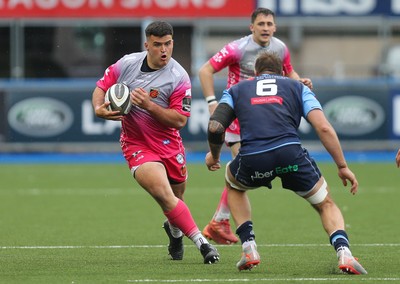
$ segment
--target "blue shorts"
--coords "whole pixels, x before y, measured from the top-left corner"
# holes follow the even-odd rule
[[[282,187],[294,191],[308,191],[312,189],[321,177],[321,173],[313,158],[311,158],[307,150],[297,143],[292,145],[284,146],[271,151],[252,155],[241,156],[239,153],[229,165],[230,171],[237,181],[246,186],[254,188],[264,186],[268,186],[275,177],[279,177],[282,183]]]

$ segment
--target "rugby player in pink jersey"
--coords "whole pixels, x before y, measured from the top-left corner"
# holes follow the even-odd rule
[[[308,78],[301,78],[293,68],[291,64],[290,52],[284,42],[273,36],[276,30],[275,17],[273,11],[265,8],[258,8],[252,12],[250,28],[251,34],[227,44],[217,53],[204,64],[199,71],[199,77],[204,97],[208,103],[210,115],[213,113],[217,105],[217,100],[215,95],[213,74],[218,72],[227,67],[228,69],[227,89],[233,85],[243,80],[254,76],[254,66],[255,60],[260,52],[271,52],[277,54],[281,60],[284,73],[287,77],[298,80],[307,86],[312,90],[312,81]],[[229,222],[230,216],[230,211],[227,204],[227,188],[225,187],[222,193],[219,203],[212,219],[203,230],[203,235],[219,244],[232,244],[237,242],[238,238],[232,233]],[[236,156],[240,147],[240,128],[236,119],[225,132],[225,142],[231,151],[232,157]]]
[[[97,83],[92,96],[92,101],[96,116],[105,119],[122,121],[120,142],[123,154],[134,178],[141,187],[148,192],[159,205],[167,219],[163,226],[169,238],[168,252],[173,260],[182,260],[184,251],[183,240],[184,235],[191,239],[200,251],[206,264],[219,262],[219,254],[214,246],[210,244],[202,234],[195,222],[188,207],[183,200],[187,177],[185,150],[179,131],[185,126],[190,115],[191,99],[191,84],[189,76],[182,66],[172,58],[173,44],[173,28],[168,22],[156,21],[149,24],[146,29],[145,51],[128,54],[106,69],[103,77]],[[105,101],[105,94],[108,88],[117,82],[126,84],[131,89],[130,98],[133,105],[128,115],[121,116],[118,111],[109,111],[107,108],[110,103]]]

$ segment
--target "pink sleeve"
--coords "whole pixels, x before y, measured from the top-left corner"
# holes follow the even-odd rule
[[[291,58],[289,49],[285,46],[285,48],[284,57],[282,62],[283,68],[283,72],[284,70],[285,74],[290,74],[293,70],[293,66],[291,64]]]
[[[212,66],[216,71],[217,72],[228,66],[236,63],[239,62],[240,58],[240,53],[235,43],[230,43],[226,45],[225,45],[221,50],[212,57],[209,61]]]
[[[179,112],[179,113],[188,117],[190,117],[191,95],[191,84],[189,78],[186,78],[182,83],[177,86],[173,92],[170,97],[170,104],[169,108],[174,109]]]
[[[118,62],[110,66],[106,69],[102,78],[97,81],[96,85],[104,91],[107,91],[109,87],[110,87],[114,84],[117,83],[120,73],[119,64],[119,60]]]

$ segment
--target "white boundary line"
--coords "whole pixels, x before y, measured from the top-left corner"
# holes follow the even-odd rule
[[[77,245],[73,246],[66,245],[62,246],[1,246],[0,249],[5,249],[3,250],[10,249],[116,249],[137,248],[165,248],[167,245],[121,245],[99,246],[93,245],[81,246]],[[332,245],[326,244],[258,244],[257,247],[327,247]],[[374,244],[352,244],[352,246],[365,247],[399,247],[400,243],[395,243],[381,244],[378,243]],[[235,248],[238,246],[222,246],[228,248],[230,247]],[[189,247],[195,245],[186,245]],[[215,245],[218,247],[223,245]]]
[[[215,283],[234,282],[252,282],[250,283],[256,282],[279,281],[285,282],[294,281],[352,281],[356,280],[361,281],[399,281],[400,278],[358,278],[358,276],[354,276],[347,278],[259,278],[251,279],[247,278],[239,279],[178,279],[174,280],[152,279],[127,280],[127,282],[132,283],[179,283],[186,282],[184,283],[193,282],[211,282]]]

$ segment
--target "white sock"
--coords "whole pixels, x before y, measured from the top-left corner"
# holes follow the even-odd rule
[[[215,213],[213,219],[216,221],[229,220],[230,218],[230,211],[228,207],[226,206],[220,206]]]
[[[169,225],[171,233],[171,234],[174,238],[178,238],[182,236],[183,236],[183,232],[178,228],[173,226],[170,224]]]
[[[254,240],[250,240],[252,241],[247,241],[242,244],[242,248],[244,249],[249,246],[252,245],[256,247],[256,244]]]
[[[200,233],[202,232],[199,232],[197,233],[191,237],[191,240],[194,242],[198,249],[200,249],[201,245],[203,244],[207,244],[209,243],[207,239]]]
[[[338,247],[337,254],[338,259],[342,253],[343,253],[349,256],[352,256],[352,254],[349,248],[347,247],[340,247],[339,249]]]

